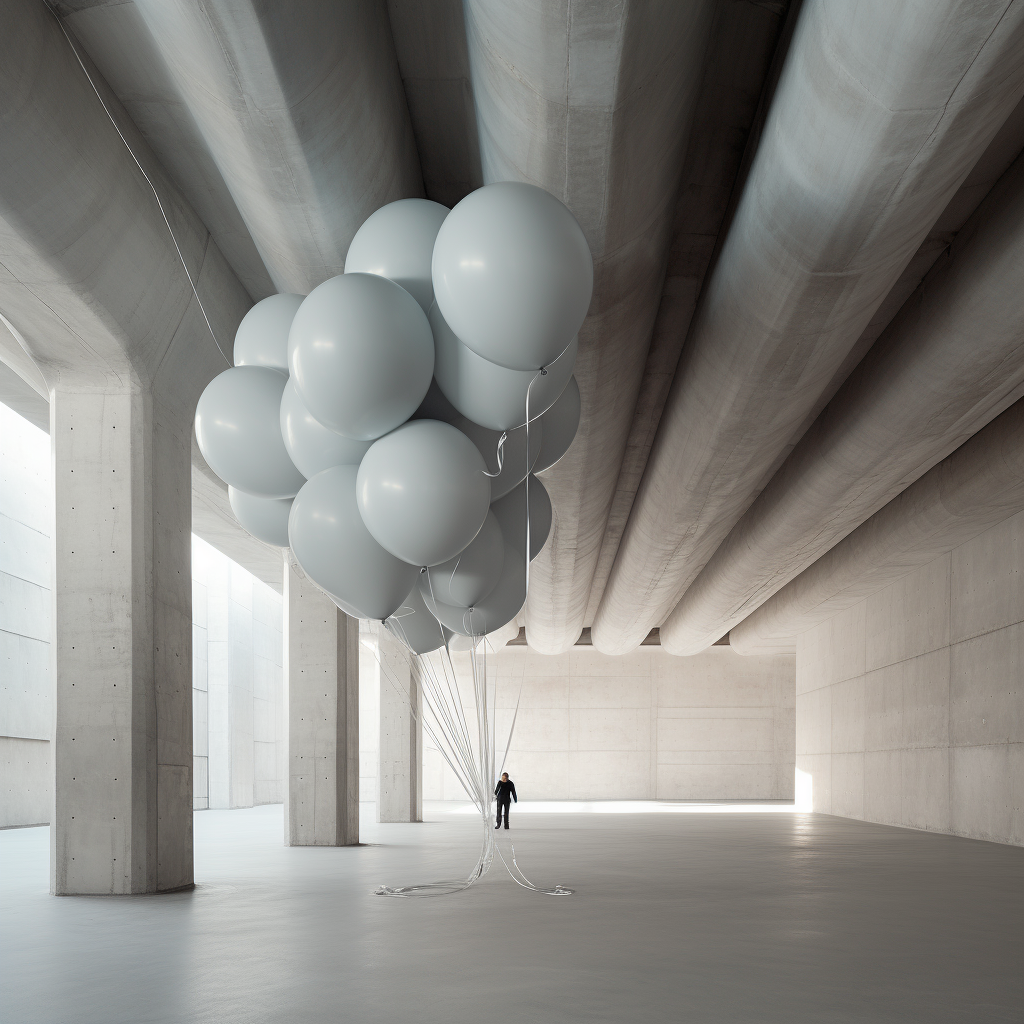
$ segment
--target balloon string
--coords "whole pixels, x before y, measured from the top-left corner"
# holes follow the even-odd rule
[[[449,879],[407,886],[379,885],[372,894],[398,898],[429,897],[452,894],[467,889],[486,873],[496,851],[509,875],[518,886],[546,895],[572,895],[574,891],[561,885],[546,889],[531,882],[519,867],[514,847],[511,843],[511,867],[494,839],[490,823],[493,807],[493,794],[489,780],[493,778],[496,731],[495,710],[487,680],[487,640],[474,637],[469,651],[473,676],[478,736],[476,757],[462,709],[461,693],[457,685],[451,686],[456,674],[447,640],[443,649],[446,656],[438,654],[447,685],[442,686],[428,656],[419,655],[416,662],[417,672],[408,693],[388,670],[387,661],[379,647],[371,645],[383,677],[409,705],[413,718],[420,722],[458,781],[470,796],[480,812],[484,835],[482,848],[476,865],[465,879]],[[409,645],[402,621],[412,610],[404,606],[385,622],[386,628]],[[503,771],[521,703],[523,684],[522,679],[500,771]],[[425,709],[429,711],[434,723],[417,711],[418,702],[412,695],[412,685],[418,685]]]
[[[528,879],[519,867],[515,857],[514,845],[510,840],[511,854],[511,860],[516,870],[515,874],[505,860],[499,845],[495,842],[495,849],[512,879],[522,887],[545,895],[560,896],[573,895],[576,891],[558,884],[550,888],[538,887]],[[519,878],[515,877],[518,872]]]
[[[92,78],[62,20],[48,1],[47,7],[56,20],[106,115],[124,144],[130,155],[151,189],[168,232],[215,345],[230,369],[233,364],[225,353],[217,337],[176,238],[163,204],[155,185],[138,158],[113,116]]]
[[[504,451],[504,447],[507,437],[507,432],[502,432],[497,444],[496,455],[498,466],[497,472],[491,473],[485,470],[484,475],[492,479],[499,477],[503,469]]]
[[[531,421],[530,412],[530,401],[533,386],[541,376],[546,376],[548,372],[545,367],[541,367],[528,386],[526,401],[526,458],[527,474],[525,480],[526,524],[525,585],[526,596],[528,600],[531,554],[531,540],[529,487],[532,465],[530,458],[530,425]]]

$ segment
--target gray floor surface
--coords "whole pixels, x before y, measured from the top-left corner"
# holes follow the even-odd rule
[[[363,825],[367,846],[343,849],[285,849],[281,844],[281,806],[196,814],[196,891],[165,896],[51,898],[47,893],[47,828],[0,831],[0,1021],[7,1022],[391,1022],[805,1022],[862,1021],[980,1022],[1024,1020],[1024,849],[811,814],[513,814],[513,837],[520,866],[536,883],[573,885],[573,897],[550,898],[516,887],[499,863],[479,885],[458,895],[406,901],[369,896],[375,885],[428,881],[465,873],[475,860],[480,825],[470,817],[450,815],[418,825]]]

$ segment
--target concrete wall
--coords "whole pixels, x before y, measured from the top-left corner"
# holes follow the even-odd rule
[[[47,434],[0,403],[0,827],[48,822],[50,813],[50,740],[53,713],[50,665],[50,541],[52,516],[50,448]]]
[[[282,802],[285,771],[282,646],[283,611],[281,595],[199,538],[193,535],[193,652],[194,808],[230,808]]]
[[[505,647],[487,660],[495,674],[497,749],[500,764],[517,702],[519,707],[506,765],[523,799],[665,799],[669,800],[792,799],[794,771],[794,658],[790,656],[744,658],[721,646],[691,658],[676,658],[655,647],[643,647],[624,657],[605,656],[590,647],[576,647],[562,655],[544,656],[524,647]],[[441,755],[425,736],[424,799],[465,799],[464,794]],[[463,700],[470,702],[472,689],[466,655],[457,656]]]
[[[1021,681],[1024,637],[1024,518],[1022,512],[915,571],[873,596],[802,634],[797,640],[797,785],[816,810],[855,818],[1024,845],[1024,686]]]

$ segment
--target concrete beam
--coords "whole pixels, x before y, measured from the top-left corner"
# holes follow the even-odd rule
[[[17,373],[4,363],[0,361],[0,403],[2,403],[41,429],[49,433],[49,401],[42,397]]]
[[[623,5],[608,0],[570,7],[568,0],[540,6],[531,0],[494,3],[471,0],[465,4],[466,27],[484,181],[523,180],[542,186],[567,203],[581,223],[595,259],[595,292],[590,314],[581,331],[577,370],[583,405],[580,430],[570,452],[544,477],[555,509],[550,542],[533,564],[527,618],[530,642],[546,654],[568,649],[579,635],[637,395],[661,289],[678,186],[715,5],[711,3]]]
[[[211,233],[222,253],[255,302],[276,290],[198,126],[182,100],[175,81],[149,31],[138,6],[131,0],[72,1],[55,5],[67,28],[74,34],[166,170]]]
[[[389,18],[414,136],[420,159],[426,197],[451,208],[468,194],[483,184],[473,93],[471,81],[462,0],[388,0]]]
[[[797,636],[874,594],[1024,509],[1024,402],[1018,401],[891,501],[731,630],[730,642],[743,655],[795,653]]]
[[[786,13],[786,5],[731,3],[717,6],[706,62],[685,159],[681,186],[674,213],[668,264],[647,359],[590,592],[584,623],[588,637],[647,461],[696,305],[752,158],[774,86],[781,68],[797,3]]]
[[[731,228],[691,326],[664,416],[593,627],[594,644],[608,654],[630,650],[667,615],[763,487],[768,476],[939,215],[1024,92],[1024,11],[1001,4],[980,8],[957,0],[871,7],[810,0],[804,3],[764,133]],[[662,643],[671,649],[673,632],[662,630]]]
[[[365,218],[380,206],[397,199],[422,195],[422,179],[384,2],[343,4],[330,0],[312,0],[301,5],[265,5],[252,0],[137,0],[136,6],[245,223],[277,290],[305,293],[329,277],[342,273],[349,242]]]
[[[24,348],[51,389],[70,374],[78,386],[162,388],[175,409],[190,420],[203,386],[228,363],[214,345],[151,189],[97,99],[60,27],[45,7],[6,9],[2,48],[0,123],[9,152],[21,155],[0,167],[0,228],[4,260],[0,272],[0,312],[18,333]],[[101,77],[92,78],[160,196],[218,338],[229,347],[235,328],[251,302],[195,212],[186,203]]]
[[[783,447],[765,478],[769,479],[784,462],[800,439],[888,326],[940,257],[947,253],[954,238],[1024,148],[1024,100],[1018,103],[938,218],[914,255],[875,312],[870,321],[788,444]]]
[[[27,346],[17,329],[0,313],[0,363],[15,374],[39,397],[48,403],[48,387],[41,372],[28,351]]]
[[[940,261],[730,534],[662,627],[662,645],[677,654],[695,653],[750,614],[797,575],[1024,394],[1024,294],[1018,286],[1024,272],[1024,158],[1019,158],[955,239],[949,256]]]

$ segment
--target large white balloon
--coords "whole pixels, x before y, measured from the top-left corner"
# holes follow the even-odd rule
[[[384,548],[413,565],[428,566],[444,562],[458,554],[478,535],[487,515],[491,492],[484,461],[472,441],[454,427],[436,420],[417,420],[405,424],[374,443],[363,458],[358,471],[357,497],[359,510],[370,533]]]
[[[540,419],[533,421],[529,429],[529,466],[527,458],[527,431],[525,425],[505,432],[506,438],[502,448],[502,461],[499,471],[498,458],[498,444],[503,432],[486,428],[459,414],[453,424],[472,440],[484,458],[489,473],[498,474],[491,477],[492,502],[508,493],[524,479],[541,454],[543,443],[543,425]]]
[[[468,607],[483,599],[497,584],[501,576],[504,553],[504,542],[499,524],[493,513],[489,512],[480,531],[471,543],[455,557],[420,574],[420,588],[433,599],[447,604]]]
[[[387,629],[416,654],[424,654],[437,650],[446,643],[445,631],[426,606],[418,586],[414,586],[401,605],[385,623]]]
[[[305,299],[294,317],[289,338],[289,368],[303,403],[321,424],[357,440],[374,440],[403,423],[413,414],[427,392],[433,371],[433,338],[425,313],[407,291],[386,278],[370,274],[352,273],[335,277],[319,285]]]
[[[454,632],[466,636],[481,636],[494,631],[514,619],[526,602],[526,581],[525,562],[514,549],[506,545],[501,576],[498,583],[487,596],[470,608],[464,608],[446,604],[424,595],[424,602],[442,624]]]
[[[543,428],[542,446],[532,471],[536,473],[550,468],[558,462],[567,451],[575,437],[578,429],[581,413],[581,401],[579,388],[575,377],[571,377],[558,401],[544,414],[540,421]]]
[[[432,252],[437,234],[449,211],[447,207],[425,199],[402,199],[380,208],[367,219],[353,237],[346,258],[345,273],[361,272],[376,275],[389,279],[407,290],[426,312],[434,299],[431,275]]]
[[[495,650],[505,646],[519,635],[519,627],[517,619],[512,619],[507,623],[491,633],[486,635],[486,639],[490,649]]]
[[[284,549],[289,546],[288,531],[288,519],[293,499],[265,498],[245,493],[229,485],[228,491],[229,503],[240,525],[254,537],[264,542]]]
[[[449,423],[454,425],[462,416],[445,396],[438,385],[436,379],[433,379],[423,400],[413,415],[412,419],[434,419]]]
[[[226,483],[250,494],[263,497],[285,498],[294,496],[305,481],[289,457],[281,432],[279,404],[288,378],[281,371],[260,366],[241,366],[225,370],[210,382],[199,399],[195,419],[196,434],[200,449],[213,471]]]
[[[526,549],[527,519],[526,514],[526,490],[529,485],[529,504],[530,512],[529,525],[531,560],[536,558],[548,538],[552,523],[552,510],[549,496],[542,482],[531,474],[527,479],[504,497],[493,503],[492,510],[500,525],[506,545],[516,550],[521,562]]]
[[[293,380],[289,380],[282,394],[280,410],[280,423],[286,449],[293,462],[307,480],[328,468],[339,465],[358,465],[362,457],[373,442],[354,440],[324,426],[308,411],[298,393]]]
[[[256,303],[244,316],[236,332],[233,353],[235,366],[250,365],[265,366],[288,372],[288,338],[292,320],[304,297],[298,294],[281,293],[269,296]]]
[[[414,415],[413,419],[434,419],[454,425],[472,440],[484,458],[489,473],[494,474],[491,478],[492,502],[505,495],[522,481],[540,456],[543,443],[543,429],[541,417],[532,421],[529,430],[530,467],[527,463],[527,433],[525,425],[506,431],[494,430],[474,422],[453,407],[434,380],[423,401]],[[502,462],[499,468],[497,453],[502,432],[507,435],[502,450]]]
[[[444,317],[461,340],[484,358],[512,369],[535,370],[550,364],[577,333],[587,313],[593,289],[593,262],[587,241],[573,215],[561,202],[540,188],[522,183],[504,182],[485,186],[464,198],[449,214],[438,233],[433,252],[432,276],[436,301]]]
[[[339,466],[324,471],[304,484],[293,502],[288,527],[290,545],[297,561],[309,578],[331,595],[344,610],[355,617],[384,620],[398,609],[417,581],[418,570],[382,548],[366,529],[358,510],[356,498],[356,466]]]
[[[428,314],[435,343],[434,376],[442,392],[455,408],[474,422],[498,430],[510,429],[526,422],[528,397],[530,419],[537,418],[557,401],[573,371],[579,342],[575,337],[542,373],[538,370],[513,370],[483,358],[459,340],[445,321],[435,301]]]

